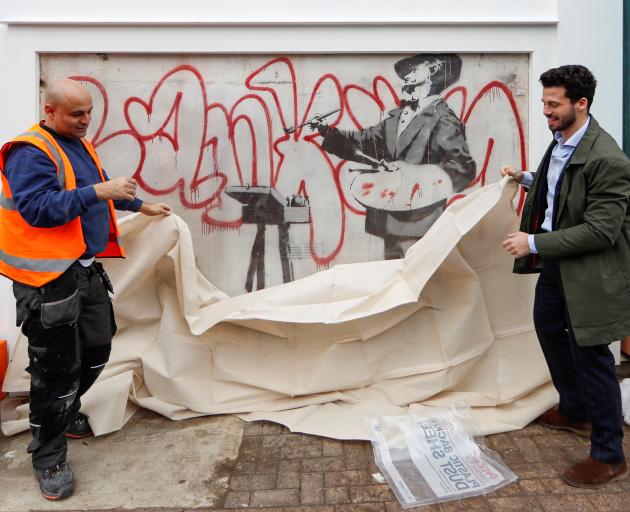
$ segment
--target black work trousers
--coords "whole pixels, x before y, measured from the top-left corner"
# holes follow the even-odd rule
[[[67,449],[65,434],[68,428],[76,418],[81,406],[80,398],[93,384],[107,363],[111,348],[111,341],[116,329],[112,307],[107,288],[111,286],[100,264],[95,262],[90,267],[84,267],[76,262],[62,276],[40,288],[34,288],[14,282],[13,288],[16,299],[18,324],[22,320],[22,331],[28,339],[29,366],[27,370],[31,376],[30,399],[30,423],[32,438],[27,450],[32,456],[32,462],[35,469],[43,469],[65,461]]]
[[[578,422],[590,421],[592,425],[590,456],[598,461],[610,464],[616,464],[625,460],[622,446],[623,432],[620,387],[618,383],[613,356],[607,344],[588,346],[579,346],[575,340],[564,295],[559,266],[556,260],[545,260],[536,288],[534,311],[534,323],[541,346],[551,374],[552,381],[559,394],[559,413],[571,420]]]

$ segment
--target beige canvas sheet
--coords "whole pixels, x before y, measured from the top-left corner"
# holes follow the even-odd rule
[[[111,359],[96,385],[84,396],[83,407],[97,435],[120,429],[138,405],[177,420],[208,414],[238,414],[247,419],[269,419],[286,425],[293,430],[339,438],[366,439],[365,416],[406,412],[408,407],[470,405],[483,434],[521,428],[557,400],[531,322],[533,278],[511,274],[512,260],[499,245],[507,233],[518,229],[512,200],[517,186],[503,179],[476,192],[450,206],[425,237],[410,249],[404,259],[337,266],[297,281],[236,297],[228,297],[204,278],[196,268],[190,234],[185,224],[176,216],[160,219],[136,215],[122,219],[121,226],[128,259],[104,262],[116,289],[115,306],[119,330],[114,340]],[[28,391],[26,340],[20,338],[4,384],[5,391],[22,392]],[[1,429],[8,435],[27,429],[28,406],[15,399],[4,402]]]

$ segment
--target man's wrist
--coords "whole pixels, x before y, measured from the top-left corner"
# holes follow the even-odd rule
[[[96,195],[97,201],[101,201],[107,199],[102,189],[102,183],[98,183],[93,185],[92,186],[92,187]]]

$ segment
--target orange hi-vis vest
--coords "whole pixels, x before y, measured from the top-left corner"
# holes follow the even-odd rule
[[[68,158],[51,134],[37,124],[4,145],[0,151],[0,173],[2,185],[0,196],[0,273],[14,281],[35,287],[39,287],[55,279],[71,266],[87,250],[79,216],[62,226],[50,227],[35,227],[27,223],[17,210],[9,184],[4,172],[4,163],[11,149],[17,144],[31,144],[48,156],[56,167],[58,182],[61,190],[71,190],[76,188],[75,174]],[[108,200],[110,217],[109,238],[106,249],[96,257],[124,257],[124,251],[119,241],[119,231],[115,216],[113,202]],[[106,180],[99,159],[91,143],[85,139],[81,140],[97,167],[102,181]]]

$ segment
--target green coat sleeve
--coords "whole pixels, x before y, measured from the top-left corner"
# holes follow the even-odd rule
[[[627,211],[630,193],[630,172],[626,161],[615,158],[601,158],[587,165],[592,169],[585,169],[584,175],[586,189],[583,222],[568,228],[535,235],[535,244],[540,256],[550,258],[560,258],[579,254],[599,251],[607,249],[613,246],[618,237]]]

